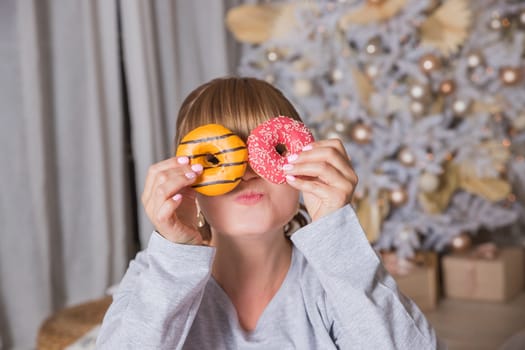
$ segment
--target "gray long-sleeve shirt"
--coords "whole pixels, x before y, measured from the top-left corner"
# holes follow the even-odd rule
[[[283,283],[262,314],[254,331],[246,332],[239,324],[234,306],[226,294],[210,274],[215,248],[209,247],[174,244],[154,232],[147,248],[132,261],[114,297],[113,302],[104,319],[97,343],[97,349],[283,349],[414,349],[421,350],[446,348],[437,339],[434,330],[414,303],[399,292],[393,278],[386,272],[374,250],[370,246],[353,210],[348,204],[336,212],[298,230],[292,235],[293,249],[291,265]]]

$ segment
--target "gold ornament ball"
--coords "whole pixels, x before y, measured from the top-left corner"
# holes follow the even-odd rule
[[[356,200],[360,200],[364,199],[367,193],[366,193],[367,191],[362,189],[358,187],[358,188],[355,189],[353,196]]]
[[[429,193],[435,192],[439,187],[440,183],[439,178],[437,175],[427,172],[425,172],[420,175],[418,186],[419,184],[419,189],[424,192]]]
[[[420,101],[411,101],[410,104],[410,110],[413,115],[417,117],[422,116],[425,112],[425,105]]]
[[[271,74],[267,74],[269,75],[266,75],[264,79],[265,79],[265,81],[271,84],[273,84],[275,81],[275,76]]]
[[[332,81],[337,82],[335,81],[340,81],[344,76],[343,72],[339,69],[334,69],[331,73],[331,75]]]
[[[439,87],[439,92],[443,95],[448,95],[452,94],[455,90],[456,86],[455,82],[452,80],[446,80],[442,82],[441,83]]]
[[[368,78],[373,79],[378,76],[379,72],[379,71],[378,67],[372,64],[367,64],[365,68],[365,72],[368,77]]]
[[[520,68],[512,67],[502,67],[499,71],[499,77],[503,84],[508,85],[515,85],[521,81],[521,72]]]
[[[343,135],[339,132],[333,128],[328,128],[330,129],[326,129],[323,133],[323,139],[339,139],[343,140]]]
[[[502,28],[502,23],[500,19],[498,18],[492,18],[489,23],[489,27],[494,30],[498,30]]]
[[[524,131],[525,129],[525,111],[522,111],[521,113],[512,120],[512,127],[514,128],[519,132]]]
[[[351,127],[350,132],[350,136],[353,141],[360,144],[366,144],[370,142],[372,138],[372,128],[364,123],[358,122]]]
[[[403,165],[408,166],[412,166],[416,163],[416,158],[414,154],[408,147],[404,147],[399,151],[398,155],[398,159]]]
[[[312,83],[310,80],[306,79],[297,79],[294,83],[293,88],[294,94],[298,96],[307,96],[311,94],[313,89]]]
[[[461,233],[452,239],[451,244],[452,249],[457,252],[465,251],[469,249],[471,247],[472,243],[471,237],[466,233]]]
[[[401,188],[391,190],[389,194],[389,199],[391,203],[395,206],[400,206],[404,204],[408,201],[408,194],[405,189]]]
[[[525,28],[525,10],[521,12],[518,17],[518,24],[521,28]]]
[[[279,54],[275,51],[271,50],[267,52],[267,58],[270,62],[274,62],[278,60],[279,58]]]
[[[429,73],[434,71],[440,68],[441,64],[440,63],[439,58],[432,54],[427,54],[420,58],[419,65],[420,65],[420,69],[425,73]]]

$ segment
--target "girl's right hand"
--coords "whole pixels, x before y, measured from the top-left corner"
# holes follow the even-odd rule
[[[155,164],[149,168],[141,200],[147,215],[154,225],[157,232],[167,239],[175,243],[188,244],[203,244],[203,240],[197,228],[197,209],[195,199],[195,191],[189,187],[203,170],[200,164],[190,165],[188,157],[173,157]]]

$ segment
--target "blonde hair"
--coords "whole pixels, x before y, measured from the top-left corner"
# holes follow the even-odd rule
[[[245,141],[252,130],[266,120],[282,115],[301,121],[299,114],[289,100],[285,97],[281,91],[265,81],[248,77],[227,77],[214,79],[200,86],[191,92],[182,103],[176,123],[175,149],[183,136],[193,129],[199,126],[212,123],[220,124],[231,130]]]
[[[303,122],[295,108],[282,92],[267,82],[259,79],[248,77],[226,77],[214,79],[198,87],[189,94],[181,105],[176,123],[176,133],[174,147],[174,152],[182,137],[195,128],[204,125],[212,123],[220,124],[231,130],[246,142],[251,131],[265,121],[278,116],[285,116]],[[303,205],[301,209],[283,229],[288,236],[298,228],[308,224]],[[209,240],[211,236],[210,226],[206,223],[199,230],[204,240]]]

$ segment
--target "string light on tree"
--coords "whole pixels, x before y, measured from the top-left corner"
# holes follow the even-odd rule
[[[398,155],[398,159],[403,165],[408,166],[412,166],[416,163],[416,158],[414,154],[411,150],[411,149],[407,147],[403,147],[399,152]]]
[[[452,239],[451,244],[451,248],[456,252],[462,252],[468,250],[472,245],[472,241],[469,234],[467,233],[461,233]]]
[[[430,73],[440,68],[441,64],[439,58],[432,54],[428,54],[421,57],[419,62],[420,68],[424,73]]]
[[[392,204],[397,207],[398,207],[404,204],[408,201],[408,195],[407,191],[403,188],[398,188],[390,191],[389,195],[389,199]]]
[[[456,88],[456,85],[454,81],[449,79],[450,80],[445,80],[441,82],[439,87],[439,91],[442,95],[447,96],[453,94]]]
[[[425,86],[418,84],[413,84],[410,88],[409,94],[410,93],[411,98],[418,100],[422,100],[428,97],[428,88]]]
[[[470,104],[469,102],[461,99],[458,99],[453,102],[452,109],[454,113],[454,115],[459,116],[464,116],[467,112],[469,108]]]
[[[361,122],[358,122],[351,126],[350,131],[350,136],[353,141],[359,144],[367,144],[372,140],[372,136],[373,132],[371,127]]]
[[[492,18],[490,22],[490,28],[494,30],[500,30],[502,26],[501,22],[499,18]]]
[[[267,57],[268,61],[272,62],[276,62],[279,58],[279,54],[275,51],[273,50],[271,50],[267,52]]]
[[[349,125],[347,121],[343,120],[338,120],[326,130],[324,134],[324,138],[329,139],[333,139],[333,138],[342,140],[343,141],[348,141],[349,127]]]
[[[467,64],[469,68],[475,68],[483,64],[483,59],[480,53],[478,52],[471,52],[467,57]]]
[[[521,71],[519,68],[511,67],[502,67],[499,71],[499,76],[504,85],[505,85],[509,86],[518,84],[521,80]]]
[[[368,42],[365,48],[366,53],[370,55],[372,55],[379,54],[381,51],[381,42],[379,38],[375,37]]]
[[[489,24],[489,26],[491,29],[496,31],[501,29],[502,28],[502,24],[499,12],[496,12],[496,11],[492,13],[491,18]]]

